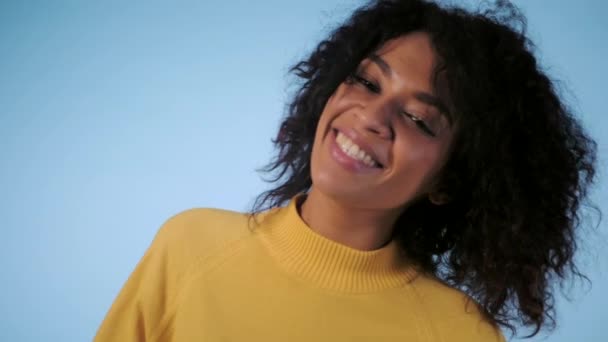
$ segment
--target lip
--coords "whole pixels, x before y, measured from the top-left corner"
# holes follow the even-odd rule
[[[336,129],[332,129],[330,139],[331,137],[330,151],[332,156],[335,161],[346,169],[353,172],[362,173],[377,172],[381,170],[381,167],[371,167],[358,160],[351,157],[342,151],[338,145],[336,141],[337,133],[340,132],[348,137],[356,144],[365,152],[369,154],[375,161],[377,160],[373,153],[363,144],[360,145],[360,141],[357,139],[352,139],[351,135],[347,134],[343,131],[340,131]]]
[[[335,135],[338,132],[342,133],[357,145],[359,146],[359,148],[369,155],[375,162],[379,164],[381,168],[385,165],[384,161],[376,151],[363,139],[362,139],[360,134],[356,131],[352,129],[345,129],[333,128]]]

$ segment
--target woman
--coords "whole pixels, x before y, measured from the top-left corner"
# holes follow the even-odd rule
[[[260,196],[251,215],[212,209],[195,209],[178,214],[166,223],[124,287],[99,330],[96,341],[312,341],[386,340],[390,341],[504,341],[499,328],[530,328],[531,336],[553,323],[551,283],[577,271],[572,261],[579,208],[594,177],[595,146],[564,106],[546,75],[538,67],[525,35],[513,27],[524,20],[512,6],[500,2],[494,11],[471,13],[419,0],[379,1],[357,10],[349,20],[318,45],[311,55],[292,69],[303,81],[277,136],[278,155],[266,170],[275,174],[276,187]]]

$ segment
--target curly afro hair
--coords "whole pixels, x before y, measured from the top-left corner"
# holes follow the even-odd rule
[[[541,70],[532,52],[533,46],[525,34],[525,17],[507,1],[498,1],[489,9],[472,12],[420,0],[379,0],[362,7],[318,45],[310,55],[290,69],[301,82],[275,140],[277,155],[263,171],[270,173],[276,187],[261,194],[254,204],[254,212],[283,205],[296,195],[311,188],[310,159],[316,126],[326,102],[338,86],[354,73],[359,63],[389,40],[416,31],[428,32],[441,61],[434,73],[447,82],[447,99],[458,128],[452,152],[440,175],[440,188],[451,197],[448,205],[436,206],[425,199],[409,205],[395,224],[394,237],[422,272],[428,273],[465,292],[478,303],[490,321],[515,331],[519,324],[532,329],[533,337],[542,327],[555,327],[553,282],[565,280],[571,274],[580,275],[572,259],[576,248],[576,231],[580,224],[580,210],[595,175],[596,144],[587,135],[561,99],[552,82]]]

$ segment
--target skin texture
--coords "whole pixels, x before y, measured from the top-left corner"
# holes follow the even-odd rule
[[[440,205],[444,200],[440,194],[434,193],[434,183],[449,154],[454,131],[441,105],[433,103],[441,101],[434,93],[432,83],[433,72],[438,59],[428,34],[423,32],[414,32],[387,42],[376,53],[362,61],[357,71],[341,84],[327,102],[322,113],[316,130],[311,159],[312,187],[301,208],[302,217],[312,229],[333,240],[357,249],[372,250],[380,247],[390,240],[394,223],[410,202],[428,195],[434,203]],[[369,167],[354,162],[339,152],[335,141],[337,132],[347,135],[371,155],[380,167]]]

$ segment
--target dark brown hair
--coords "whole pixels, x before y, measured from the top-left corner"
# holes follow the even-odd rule
[[[316,126],[325,103],[340,83],[348,79],[362,60],[389,40],[414,31],[428,32],[442,63],[437,70],[447,82],[449,101],[458,129],[452,153],[441,174],[440,187],[452,199],[448,205],[436,206],[425,200],[417,201],[405,211],[396,223],[394,236],[411,259],[423,270],[464,291],[476,300],[492,321],[513,330],[519,325],[531,327],[533,336],[545,325],[554,326],[553,284],[571,274],[580,275],[573,261],[576,244],[576,230],[580,225],[579,212],[595,173],[596,146],[561,99],[552,82],[539,66],[532,52],[534,47],[525,34],[525,19],[512,4],[500,0],[490,9],[472,12],[419,0],[386,1],[380,0],[358,9],[344,24],[335,30],[306,58],[291,69],[301,82],[275,140],[278,155],[264,170],[270,174],[276,187],[258,196],[254,211],[283,205],[298,193],[306,192],[311,187],[310,158]]]

